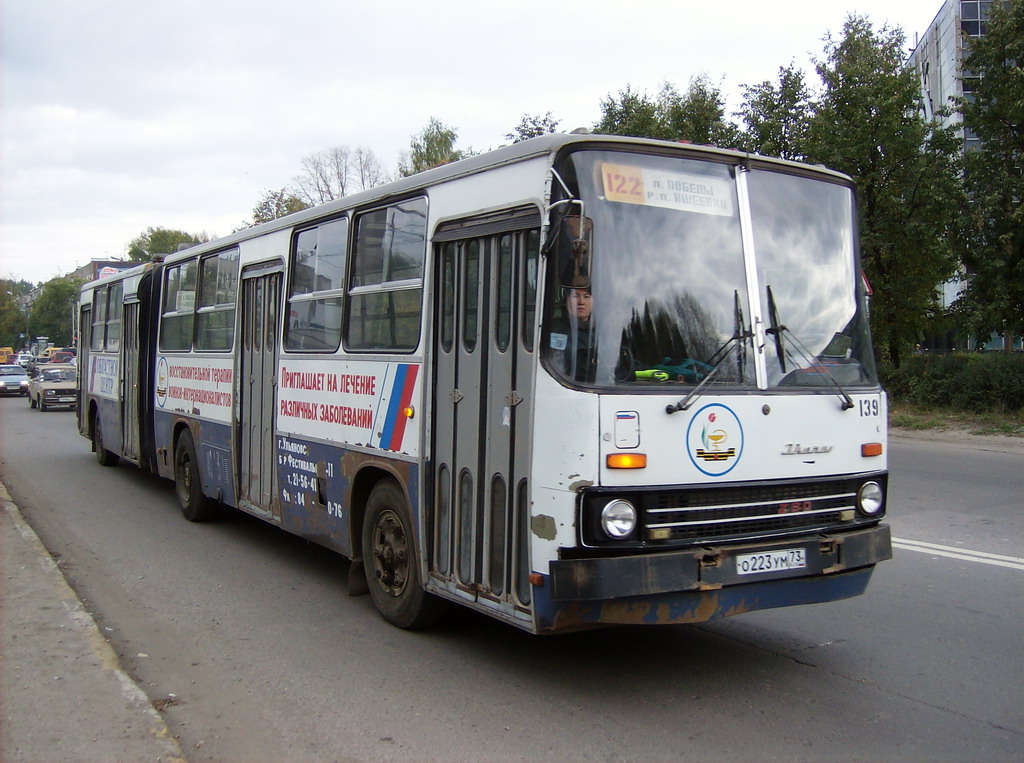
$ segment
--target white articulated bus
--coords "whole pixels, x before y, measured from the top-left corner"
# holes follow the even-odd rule
[[[547,135],[422,173],[164,257],[83,287],[80,302],[80,430],[105,466],[125,461],[174,481],[184,515],[192,520],[210,519],[221,505],[236,507],[348,557],[350,591],[369,591],[381,614],[401,627],[424,627],[455,601],[537,634],[608,624],[696,622],[752,610],[846,598],[863,592],[876,563],[892,556],[887,524],[886,399],[877,379],[858,255],[855,197],[850,178],[821,168],[700,146],[598,135]]]

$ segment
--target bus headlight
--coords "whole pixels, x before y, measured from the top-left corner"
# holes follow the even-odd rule
[[[873,481],[869,481],[860,486],[857,496],[857,501],[858,509],[864,514],[870,516],[878,515],[884,503],[884,492],[879,483]]]
[[[620,499],[609,501],[601,511],[601,527],[607,536],[614,539],[620,539],[628,536],[635,530],[637,519],[637,511],[633,505],[627,501]]]

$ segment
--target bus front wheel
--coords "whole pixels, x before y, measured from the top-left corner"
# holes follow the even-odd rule
[[[97,411],[93,416],[93,423],[92,427],[93,439],[93,446],[98,463],[102,466],[109,467],[117,465],[119,458],[117,454],[105,448],[99,415]]]
[[[182,513],[189,521],[196,522],[208,521],[215,518],[217,513],[217,503],[203,494],[199,466],[192,436],[189,430],[185,429],[180,435],[175,449],[174,468],[174,478],[177,497]]]
[[[440,619],[446,609],[446,602],[426,592],[422,584],[413,528],[404,496],[397,484],[390,480],[384,480],[374,487],[367,503],[362,535],[362,555],[369,591],[376,607],[386,620],[401,628],[412,629],[427,627]]]

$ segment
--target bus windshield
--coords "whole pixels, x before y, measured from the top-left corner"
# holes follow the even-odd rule
[[[875,385],[876,377],[854,260],[854,217],[852,192],[843,185],[775,171],[752,169],[743,195],[734,165],[684,158],[609,151],[576,151],[555,166],[563,188],[576,199],[573,205],[553,205],[545,303],[545,358],[549,369],[568,383],[603,388],[703,384],[717,388],[750,389],[758,387],[758,363],[764,387]],[[745,248],[741,215],[748,194],[751,233]],[[763,321],[764,332],[754,332],[755,317]]]

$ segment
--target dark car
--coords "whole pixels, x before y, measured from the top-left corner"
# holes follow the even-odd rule
[[[5,395],[28,395],[29,380],[24,368],[19,365],[13,364],[0,365],[0,394]]]

